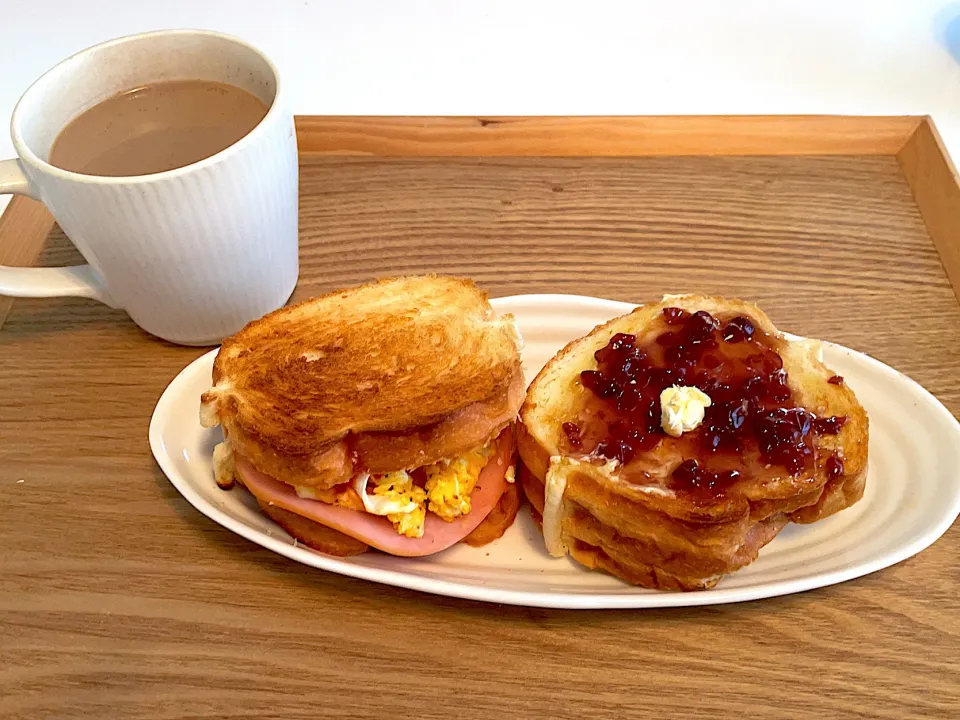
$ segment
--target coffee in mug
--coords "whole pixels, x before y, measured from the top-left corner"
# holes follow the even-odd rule
[[[69,122],[54,141],[50,154],[50,164],[71,172],[102,176],[135,176],[164,172],[203,160],[227,148],[249,133],[266,115],[268,107],[260,98],[240,88],[219,82],[195,79],[154,83],[122,92],[90,108]]]
[[[103,43],[70,57],[45,74],[26,91],[15,108],[10,128],[17,159],[0,161],[0,192],[26,195],[43,202],[89,264],[62,268],[20,268],[0,266],[0,295],[20,297],[78,296],[95,299],[126,311],[145,331],[178,344],[213,345],[251,321],[283,305],[293,292],[298,276],[298,153],[293,116],[286,107],[277,69],[259,50],[236,38],[208,31],[174,30],[145,33]]]

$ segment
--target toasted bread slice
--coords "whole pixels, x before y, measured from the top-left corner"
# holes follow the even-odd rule
[[[257,501],[263,512],[299,542],[319,552],[339,557],[345,557],[362,554],[367,551],[369,546],[365,543],[341,532],[257,498]]]
[[[590,567],[599,567],[635,584],[666,589],[695,589],[713,586],[720,576],[752,562],[763,545],[771,540],[788,521],[812,522],[854,504],[862,495],[866,476],[868,417],[854,395],[819,358],[819,344],[809,340],[788,341],[757,306],[738,300],[690,295],[669,297],[599,326],[588,335],[569,344],[547,364],[532,383],[521,411],[522,426],[518,438],[520,455],[531,477],[524,478],[523,487],[534,507],[543,513],[545,486],[562,489],[562,501],[547,514],[560,528],[545,528],[545,535],[561,552],[566,551]],[[620,333],[636,336],[637,345],[663,331],[664,309],[670,307],[692,313],[703,310],[722,321],[744,316],[771,341],[781,359],[792,398],[790,403],[822,418],[841,416],[846,419],[838,433],[818,436],[812,460],[801,473],[760,462],[755,448],[743,447],[742,456],[724,457],[725,467],[741,471],[740,478],[724,491],[697,495],[676,487],[671,475],[697,445],[697,430],[679,439],[663,435],[655,447],[639,453],[623,467],[597,453],[582,453],[572,449],[562,425],[581,419],[593,396],[581,381],[581,372],[598,369],[594,354]],[[832,457],[841,458],[842,474],[829,466]]]
[[[337,292],[278,310],[250,324],[224,342],[213,365],[213,387],[201,397],[201,422],[206,426],[221,424],[235,451],[262,472],[290,484],[326,489],[347,481],[360,469],[376,473],[417,467],[460,454],[487,442],[514,420],[525,391],[519,356],[520,339],[512,316],[495,317],[486,295],[469,281],[448,277],[426,276],[389,279]]]
[[[515,483],[509,483],[500,498],[497,504],[485,518],[482,523],[461,541],[473,547],[481,547],[501,537],[513,523],[519,510],[521,502],[520,493]]]

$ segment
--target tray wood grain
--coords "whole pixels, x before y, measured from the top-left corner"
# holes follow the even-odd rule
[[[956,572],[960,533],[953,527],[937,544],[907,562],[852,582],[799,595],[734,606],[645,612],[569,612],[481,605],[387,588],[303,568],[234,536],[193,511],[156,468],[145,439],[150,412],[167,382],[203,350],[176,347],[144,336],[122,313],[86,300],[15,301],[0,336],[0,602],[0,717],[268,717],[364,716],[617,718],[638,717],[900,718],[957,716],[960,711],[960,584]],[[789,140],[790,152],[741,154],[762,120],[718,120],[719,150],[693,153],[711,130],[706,120],[682,121],[674,154],[644,153],[618,133],[641,135],[657,120],[620,119],[627,131],[604,129],[599,119],[556,121],[575,142],[549,157],[507,151],[528,146],[512,135],[500,145],[475,142],[472,133],[509,132],[505,122],[301,118],[301,278],[297,299],[387,273],[432,271],[470,275],[495,295],[557,290],[640,302],[677,289],[743,295],[759,301],[782,328],[843,343],[869,353],[913,376],[960,415],[960,310],[954,292],[959,203],[954,170],[926,119],[863,119],[872,143],[841,144],[843,119],[833,141]],[[38,265],[80,262],[77,252],[34,205],[18,202],[0,223],[0,252],[16,226],[37,237]],[[787,121],[768,124],[767,136],[790,137]],[[797,119],[797,134],[825,120]],[[603,152],[615,135],[625,153]],[[417,147],[382,157],[407,139]]]

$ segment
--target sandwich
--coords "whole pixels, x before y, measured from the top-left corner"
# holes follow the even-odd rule
[[[426,276],[388,279],[326,295],[267,314],[224,341],[213,364],[212,387],[201,396],[200,416],[203,427],[221,426],[224,439],[213,452],[215,480],[222,489],[242,484],[266,514],[298,541],[321,552],[344,557],[372,548],[398,556],[426,556],[463,541],[477,546],[498,538],[513,522],[521,499],[514,481],[515,447],[514,426],[525,389],[519,354],[521,341],[512,316],[496,317],[484,293],[467,280]]]
[[[813,523],[855,504],[865,491],[869,419],[849,385],[822,362],[819,342],[786,338],[757,306],[740,300],[685,294],[642,306],[570,343],[544,367],[532,383],[520,412],[519,445],[522,487],[541,526],[547,551],[644,587],[675,590],[711,589],[723,576],[749,564],[788,523]]]

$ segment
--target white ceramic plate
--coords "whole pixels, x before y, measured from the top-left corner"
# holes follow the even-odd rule
[[[213,480],[211,452],[221,438],[219,430],[202,429],[198,420],[199,396],[210,385],[215,350],[194,361],[175,378],[159,400],[150,424],[150,443],[157,461],[177,489],[194,507],[217,523],[266,548],[304,564],[345,575],[432,593],[498,603],[561,608],[638,608],[729,603],[793,593],[842,582],[885,568],[918,553],[943,535],[960,512],[960,425],[939,401],[912,380],[872,358],[837,345],[824,344],[825,362],[847,380],[869,413],[871,423],[869,475],[864,498],[853,507],[811,526],[790,525],[762,551],[757,562],[727,577],[714,590],[683,593],[649,591],[632,587],[604,574],[585,570],[570,560],[547,556],[539,532],[525,510],[504,537],[480,549],[461,545],[427,558],[398,558],[372,551],[350,559],[333,558],[294,544],[293,539],[260,512],[247,492],[239,488],[225,492]],[[588,332],[597,324],[630,311],[633,305],[600,299],[561,295],[531,295],[496,299],[492,302],[499,311],[514,313],[525,341],[524,370],[529,381],[565,343]]]

